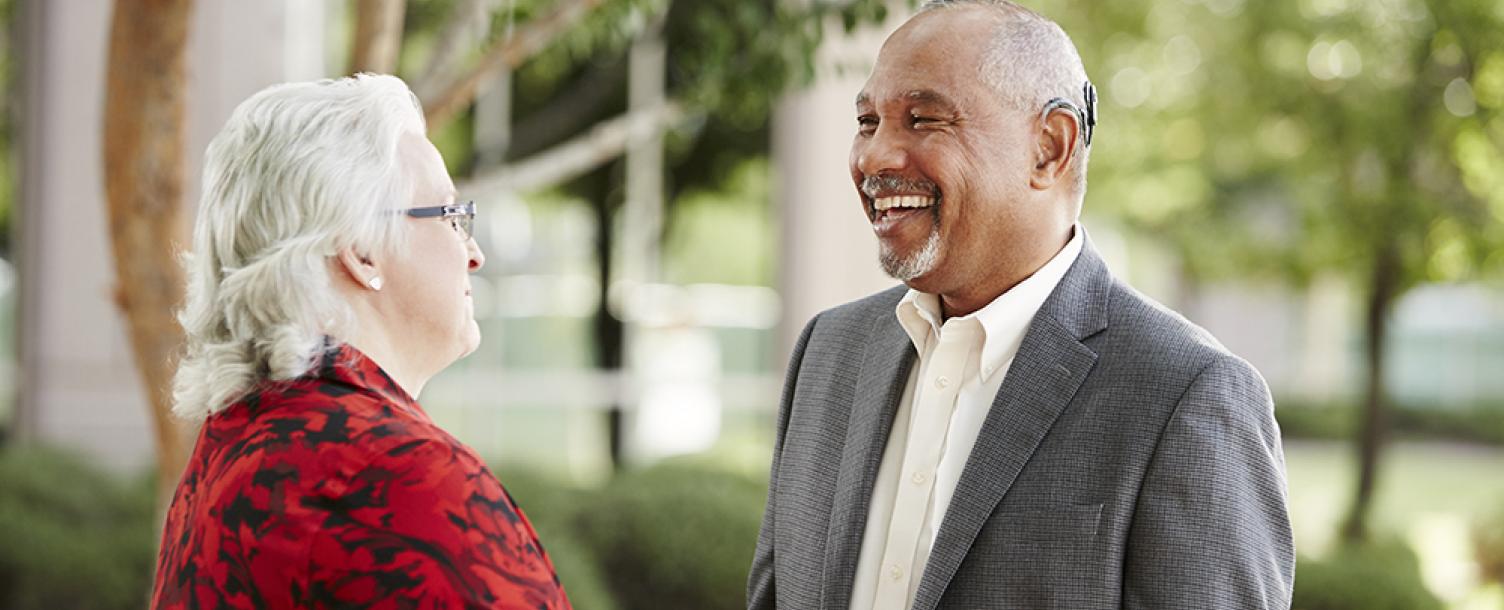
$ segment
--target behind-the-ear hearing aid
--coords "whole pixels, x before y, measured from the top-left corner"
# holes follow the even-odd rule
[[[1097,123],[1097,93],[1093,85],[1088,80],[1083,86],[1084,109],[1063,98],[1053,98],[1046,104],[1043,112],[1046,116],[1055,109],[1064,109],[1076,115],[1081,132],[1084,146],[1089,147],[1092,143],[1095,127]]]

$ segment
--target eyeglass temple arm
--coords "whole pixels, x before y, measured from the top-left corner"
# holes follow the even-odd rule
[[[436,206],[406,209],[405,212],[408,216],[419,218],[425,218],[459,214],[474,214],[474,201],[466,201],[468,202],[454,204],[443,206]]]

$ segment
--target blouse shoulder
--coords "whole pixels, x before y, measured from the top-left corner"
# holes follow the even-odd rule
[[[346,606],[400,599],[409,601],[446,600],[445,606],[501,608],[570,608],[557,576],[531,525],[501,484],[473,451],[437,427],[419,422],[399,421],[386,428],[368,428],[364,466],[341,481],[338,498],[331,498],[326,526],[313,541],[309,594],[312,605]],[[351,578],[364,573],[372,578]]]

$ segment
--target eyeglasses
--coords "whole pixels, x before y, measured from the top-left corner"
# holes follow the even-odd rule
[[[1083,87],[1083,98],[1086,105],[1084,109],[1063,98],[1054,98],[1047,102],[1042,112],[1043,116],[1047,116],[1056,109],[1064,109],[1076,115],[1077,122],[1081,129],[1084,146],[1088,147],[1091,145],[1097,120],[1097,95],[1094,87],[1088,80]]]
[[[436,217],[448,219],[452,227],[467,239],[473,236],[472,230],[476,211],[474,200],[446,205],[410,208],[403,211],[407,216],[418,218],[432,218]]]

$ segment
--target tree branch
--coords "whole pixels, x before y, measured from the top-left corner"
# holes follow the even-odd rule
[[[472,69],[452,81],[431,99],[423,100],[429,131],[433,132],[441,128],[477,96],[480,91],[490,80],[496,70],[503,67],[515,69],[525,60],[543,49],[562,33],[603,2],[603,0],[561,0],[551,12],[530,22],[513,36],[500,39],[487,49],[482,58]]]
[[[489,16],[498,0],[459,0],[435,38],[434,48],[421,72],[416,75],[412,89],[422,100],[435,95],[440,84],[457,71],[465,55],[464,51],[477,41],[482,41],[489,30]]]
[[[599,123],[588,132],[516,163],[502,166],[483,172],[459,186],[459,191],[471,196],[502,190],[515,191],[528,191],[560,183],[591,170],[624,153],[631,143],[667,130],[684,122],[691,117],[675,101],[660,106],[622,115]]]
[[[403,22],[406,0],[358,0],[356,7],[356,27],[351,58],[350,73],[369,72],[387,74],[395,73],[397,67],[403,31]]]
[[[583,130],[602,118],[610,103],[619,99],[623,91],[627,72],[625,61],[615,60],[605,64],[592,64],[583,75],[566,85],[562,92],[556,93],[541,107],[525,116],[513,121],[513,131],[508,155],[514,157],[534,154]]]

